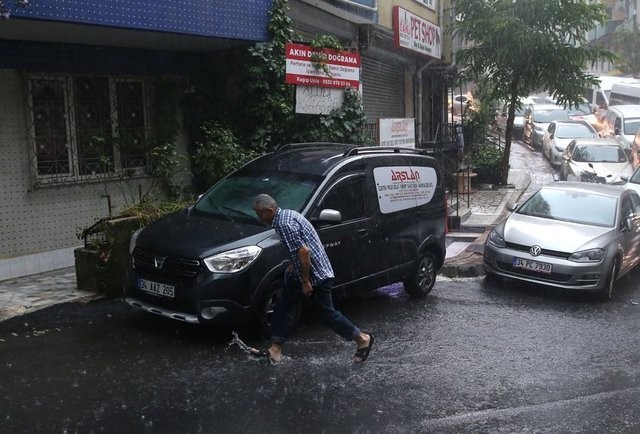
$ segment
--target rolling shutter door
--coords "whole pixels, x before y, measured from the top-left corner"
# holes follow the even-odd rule
[[[404,106],[404,93],[403,70],[402,64],[382,61],[382,60],[362,56],[362,89],[364,110],[369,122],[379,118],[401,118],[405,117]]]

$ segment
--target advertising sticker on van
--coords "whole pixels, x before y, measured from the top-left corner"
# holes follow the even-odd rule
[[[376,186],[379,205],[381,212],[385,214],[423,205],[431,201],[434,194],[437,183],[437,174],[435,169],[431,167],[397,166],[390,167],[378,167],[373,170]]]

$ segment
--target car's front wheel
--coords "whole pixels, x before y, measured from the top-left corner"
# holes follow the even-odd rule
[[[609,273],[608,274],[606,284],[601,290],[600,294],[600,298],[604,301],[609,301],[612,297],[613,291],[617,277],[618,271],[618,259],[614,259]]]
[[[283,289],[283,279],[277,279],[267,286],[256,296],[255,311],[256,320],[262,334],[268,338],[271,334],[271,324],[275,307]],[[292,306],[288,313],[288,318],[290,330],[292,330],[298,322],[302,311],[302,299]]]
[[[437,269],[435,259],[431,252],[426,251],[421,253],[415,271],[408,278],[403,281],[404,288],[407,293],[412,296],[426,296],[432,289],[436,279]]]

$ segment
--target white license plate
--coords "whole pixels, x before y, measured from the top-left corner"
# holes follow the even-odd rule
[[[520,268],[537,272],[548,274],[552,272],[552,264],[541,262],[529,260],[523,258],[513,257],[513,267]]]
[[[170,298],[174,298],[175,294],[175,287],[171,285],[151,281],[144,279],[138,279],[138,288],[143,291],[157,295],[166,297]]]

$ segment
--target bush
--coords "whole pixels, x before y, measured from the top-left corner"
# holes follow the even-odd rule
[[[474,167],[485,168],[499,168],[501,164],[504,153],[504,150],[492,144],[483,144],[474,148],[471,153],[468,160],[469,164]]]
[[[240,145],[231,129],[217,122],[213,121],[211,122],[205,122],[201,128],[205,138],[205,142],[196,142],[192,157],[192,171],[196,177],[195,182],[196,191],[204,191],[217,181],[249,160],[256,156],[256,151],[245,149]]]

